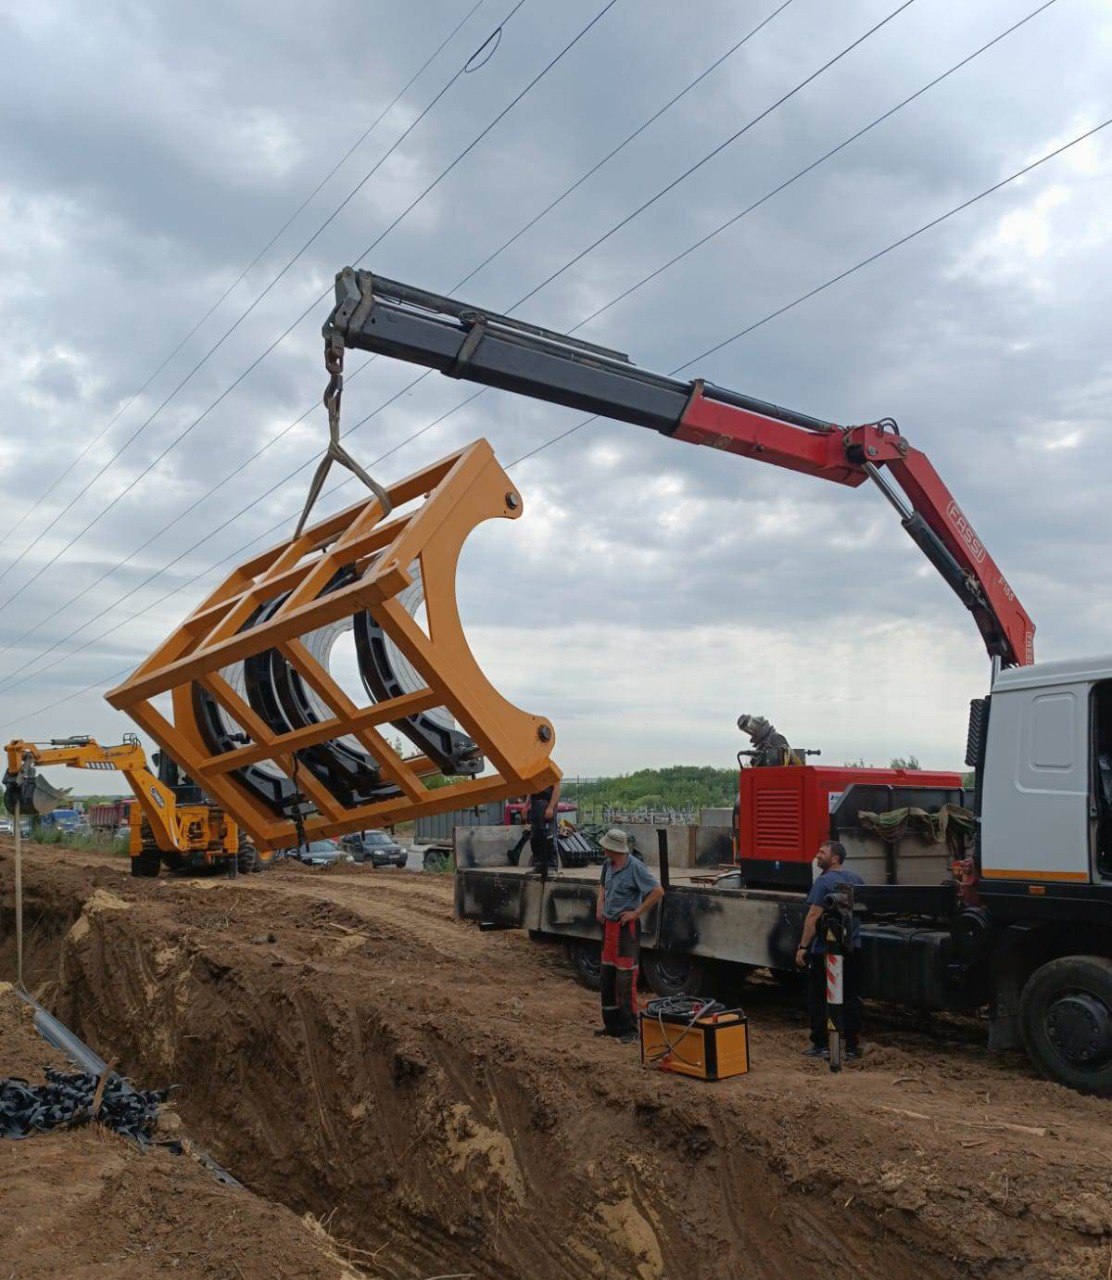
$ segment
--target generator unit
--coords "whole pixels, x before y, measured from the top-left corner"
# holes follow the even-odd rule
[[[934,809],[945,803],[962,804],[962,775],[952,772],[870,768],[834,767],[793,764],[778,766],[742,768],[739,775],[739,797],[735,828],[735,859],[746,882],[756,886],[805,889],[812,883],[812,862],[820,844],[826,839],[839,839],[853,829],[856,814],[846,814],[840,803],[851,787],[861,788],[882,810],[911,806]],[[851,856],[849,865],[863,873],[867,881],[884,883],[889,876],[871,874]],[[877,867],[885,866],[885,858],[877,856]]]

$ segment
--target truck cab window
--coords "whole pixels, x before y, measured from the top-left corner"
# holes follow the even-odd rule
[[[1097,817],[1096,846],[1097,869],[1102,877],[1112,878],[1112,681],[1105,681],[1094,687],[1093,700],[1094,753],[1094,785]]]

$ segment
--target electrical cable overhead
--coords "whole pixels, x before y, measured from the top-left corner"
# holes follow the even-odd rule
[[[778,195],[890,118],[1054,5],[1058,0],[1046,0],[1036,8],[991,39],[852,134],[784,181],[698,239],[682,251],[632,285],[592,313],[570,332],[575,332],[630,296],[645,285],[662,275],[697,250]]]
[[[596,316],[679,260],[752,211],[883,122],[891,118],[894,114],[985,52],[1054,4],[1057,0],[1046,0],[1043,4],[906,97],[817,159],[798,171],[790,178],[776,187],[665,264],[648,275],[573,327],[567,332],[574,334]],[[14,678],[147,586],[162,573],[168,571],[214,536],[309,468],[314,460],[310,459],[291,472],[168,563],[62,638],[0,679],[0,689],[11,686]],[[219,484],[208,491],[121,562],[113,566],[79,593],[29,631],[9,643],[6,648],[15,647],[41,626],[53,619],[127,563],[175,524],[187,516],[308,415],[318,405],[316,400],[297,420],[264,445]],[[377,458],[371,465],[374,467],[492,389],[481,388]],[[403,388],[343,432],[345,437],[352,434],[430,375],[432,370],[425,370]],[[220,561],[203,571],[188,583],[149,605],[141,613],[155,607],[168,597],[191,585],[225,561]],[[281,521],[231,554],[235,556],[247,550],[253,543],[278,531],[283,526]],[[353,378],[378,357],[372,356],[348,378]],[[36,675],[58,664],[51,664],[32,674]],[[89,645],[85,644],[73,652],[80,652]],[[327,492],[334,493],[339,485]],[[458,283],[452,293],[460,288]],[[14,683],[23,684],[25,679]]]
[[[375,129],[484,2],[477,0],[471,9],[452,29],[395,96],[347,150],[232,282],[168,354],[142,385],[116,412],[96,436],[89,440],[79,454],[51,483],[14,524],[0,536],[0,546],[17,532],[28,518],[107,434],[115,423],[146,390],[157,377],[230,295]],[[6,568],[0,575],[0,580],[8,573]]]
[[[1112,116],[1102,122],[1019,169],[1008,176],[934,218],[783,305],[670,370],[668,376],[673,376],[723,349],[836,285],[927,232],[1094,136],[1112,124]],[[600,415],[591,416],[509,463],[506,469],[525,461],[576,432]]]
[[[508,239],[468,273],[455,287],[452,293],[461,288],[526,233],[641,134],[781,13],[791,4],[793,0],[784,0],[779,6],[720,56],[595,164],[585,172]]]
[[[791,4],[793,0],[784,0],[780,5],[715,60],[585,173],[568,187],[543,210],[532,218],[512,237],[458,281],[448,293],[452,296],[505,249],[527,231],[657,120]],[[270,438],[248,458],[134,550],[123,560],[115,564],[27,630],[0,647],[0,655],[15,648],[98,586],[114,573],[129,563],[160,537],[188,516],[302,422],[319,404],[315,400],[303,413],[280,432]],[[361,425],[396,401],[430,375],[426,370],[357,424]],[[347,377],[349,382],[377,357],[372,356]],[[0,683],[24,669],[25,664],[0,679]]]
[[[671,191],[760,122],[779,108],[908,8],[916,0],[903,0],[899,5],[842,50],[798,83],[794,87],[679,175],[553,273],[515,302],[511,311],[521,306],[587,256],[621,229]]]
[[[210,404],[207,409],[165,447],[148,465],[57,553],[0,605],[1,610],[25,590],[82,538],[189,434],[295,327],[303,321],[328,294],[326,289],[305,311]],[[608,1],[511,101],[390,224],[359,257],[359,262],[390,233],[524,98],[596,24],[619,0]],[[472,62],[495,37],[493,32],[430,105],[402,136],[401,141],[462,74],[467,74]],[[526,0],[519,0],[500,26],[505,26]]]
[[[670,377],[752,332],[821,293],[936,227],[1098,134],[1112,124],[1112,116],[1077,136],[939,215],[817,286],[671,370]],[[97,641],[129,624],[151,608],[190,586],[230,559],[238,557],[246,549],[286,523],[285,519],[272,529],[261,534],[216,564],[202,571],[188,582],[166,594],[157,601],[118,623],[50,665],[15,683],[20,684],[41,674]],[[507,469],[515,467],[574,434],[585,426],[598,419],[599,415],[590,416],[508,463]],[[103,681],[97,681],[81,690],[45,707],[39,708],[28,714],[37,715],[75,697],[95,691]],[[351,481],[345,480],[333,487],[333,493]],[[474,400],[490,388],[484,388],[469,398]],[[388,453],[369,465],[377,465]],[[394,448],[404,447],[408,439]],[[129,668],[120,675],[127,675]]]
[[[212,565],[207,566],[184,583],[171,589],[157,599],[46,665],[18,680],[13,678],[32,664],[55,650],[85,628],[111,612],[126,600],[152,583],[287,483],[292,478],[287,476],[273,485],[268,491],[225,519],[167,565],[163,566],[66,636],[5,677],[0,683],[15,688],[60,665],[164,602],[200,581],[222,565],[241,556],[257,542],[275,535],[289,523],[285,517]],[[419,436],[430,430],[461,407],[456,405],[411,437],[388,450],[368,465],[376,466]],[[308,470],[317,459],[311,458],[295,474]],[[330,496],[345,484],[346,479],[327,491]],[[483,389],[471,394],[465,404],[485,393]]]
[[[248,366],[230,386],[226,388],[208,408],[174,440],[136,477],[130,482],[128,486],[109,503],[94,520],[90,522],[65,545],[52,559],[48,561],[14,593],[4,601],[0,603],[0,608],[3,608],[13,600],[45,572],[96,524],[152,470],[183,439],[237,386],[241,383],[260,362],[278,345],[283,341],[296,326],[302,322],[327,294],[327,289],[297,319],[253,362]],[[576,35],[509,104],[503,111],[499,113],[461,153],[434,179],[388,227],[368,245],[356,260],[357,264],[363,261],[418,203],[426,197],[465,157],[517,104],[552,67],[577,43],[613,6],[618,0],[610,0]],[[799,90],[822,74],[825,70],[834,65],[876,31],[880,29],[903,9],[910,6],[915,0],[903,0],[902,4],[890,14],[853,42],[832,59],[810,75],[757,117],[749,122],[745,126],[693,167],[688,172],[692,172],[712,156],[720,151],[732,141],[739,137],[760,120],[765,118],[785,102],[795,95]],[[621,225],[625,225],[646,208],[650,206],[664,192],[660,192],[658,195],[628,216]],[[781,6],[773,14],[755,29],[758,30],[779,13],[787,4]],[[525,297],[530,297],[541,289],[546,282],[541,283]],[[561,272],[584,255],[580,254],[562,268]],[[509,18],[513,15],[525,0],[519,0],[518,5],[511,11]],[[12,645],[0,647],[0,653],[6,652]],[[511,313],[525,299],[523,299],[510,308]],[[411,387],[428,374],[423,374],[414,383],[410,384]],[[298,421],[302,420],[310,410],[306,410]],[[23,640],[29,633],[25,632],[19,639]],[[469,63],[478,55],[476,54],[469,59]],[[484,44],[477,53],[486,48]],[[750,35],[756,33],[751,31]],[[436,99],[430,107],[435,104]],[[4,575],[0,574],[0,579]]]
[[[26,557],[113,465],[133,442],[190,381],[295,264],[330,224],[467,71],[467,67],[495,36],[494,31],[457,71],[309,238],[302,245],[231,325],[97,472],[93,475],[52,520],[0,575],[0,580]],[[92,528],[202,422],[214,408],[310,314],[327,294],[327,289],[276,339],[197,417],[172,440],[148,465],[57,553],[47,561],[13,593],[0,603],[1,610],[16,599]],[[499,26],[504,27],[526,1],[518,0]],[[608,8],[618,0],[609,0]]]

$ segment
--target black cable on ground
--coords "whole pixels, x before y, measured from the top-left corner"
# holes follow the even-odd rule
[[[0,1138],[19,1139],[58,1128],[71,1128],[95,1122],[145,1148],[155,1142],[159,1105],[169,1096],[170,1090],[139,1091],[114,1073],[104,1076],[83,1072],[68,1073],[46,1067],[46,1083],[33,1085],[19,1078],[0,1079]],[[180,1153],[180,1142],[158,1144],[174,1147]]]

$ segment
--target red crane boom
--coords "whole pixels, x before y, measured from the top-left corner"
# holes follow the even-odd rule
[[[647,427],[688,443],[704,445],[852,487],[872,479],[899,514],[903,527],[971,612],[990,656],[1004,667],[1032,664],[1034,624],[929,459],[907,442],[891,419],[846,428],[697,380],[686,382],[636,368],[624,354],[352,268],[345,268],[336,278],[337,303],[323,330],[334,369],[346,345],[417,363],[453,376]]]

